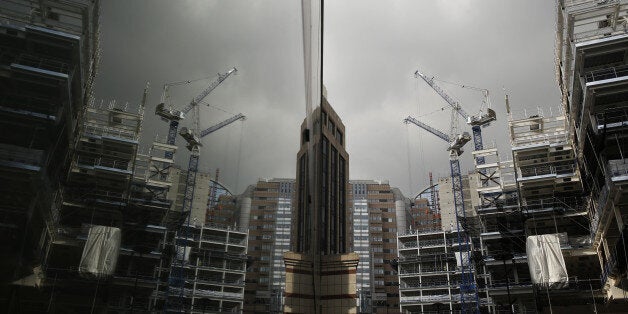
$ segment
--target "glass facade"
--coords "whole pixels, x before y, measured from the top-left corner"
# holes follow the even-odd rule
[[[356,279],[356,286],[358,297],[358,308],[360,313],[370,312],[371,306],[371,278],[370,273],[372,260],[369,245],[369,218],[367,198],[367,185],[363,183],[352,183],[353,201],[353,251],[358,254],[360,259],[357,270]]]

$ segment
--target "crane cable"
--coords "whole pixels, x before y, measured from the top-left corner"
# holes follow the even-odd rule
[[[490,100],[488,96],[489,90],[485,88],[481,88],[469,85],[466,85],[454,82],[453,82],[435,78],[437,77],[432,77],[433,80],[452,85],[459,87],[482,92],[485,97],[486,98],[482,100],[482,104],[480,108],[480,113],[482,113],[485,105],[487,108],[491,108],[491,105]],[[457,97],[453,97],[458,103],[462,103],[461,102]]]
[[[240,170],[241,156],[243,137],[243,135],[244,121],[241,121],[240,135],[239,142],[238,151],[238,155],[236,165],[236,170],[235,187],[234,192],[238,194],[239,182]]]
[[[407,153],[408,173],[408,184],[409,192],[413,191],[412,173],[411,160],[410,138],[410,130],[408,124],[406,124],[406,139],[407,144],[406,149]]]
[[[203,104],[207,106],[208,107],[221,111],[225,113],[227,113],[231,115],[236,115],[236,114],[227,110],[222,108],[215,105],[212,105],[205,101],[202,101],[198,103],[201,104]]]
[[[209,79],[215,77],[215,75],[211,75],[213,76],[208,76],[200,78],[189,80],[184,80],[180,81],[170,82],[163,84],[166,86],[176,86],[188,84],[199,81]]]
[[[426,172],[425,162],[423,144],[423,135],[421,131],[419,134],[419,145],[421,160],[422,171],[421,176],[425,176]],[[420,93],[417,93],[417,115],[420,116]],[[417,84],[417,89],[419,89],[419,84]],[[444,107],[439,110],[444,110]],[[428,114],[430,114],[438,111],[435,111]]]

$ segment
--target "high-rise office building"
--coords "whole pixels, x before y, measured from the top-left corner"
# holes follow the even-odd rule
[[[356,312],[356,267],[358,263],[358,255],[349,251],[351,238],[350,229],[350,213],[347,200],[348,188],[348,154],[345,149],[345,129],[340,119],[323,96],[320,105],[309,118],[313,120],[313,130],[307,129],[306,120],[301,127],[301,148],[297,155],[296,203],[293,211],[294,227],[291,240],[292,251],[284,254],[286,266],[286,296],[284,310],[288,312]],[[313,158],[314,167],[310,167],[309,158]]]
[[[396,236],[398,229],[398,210],[405,216],[406,212],[406,203],[404,197],[387,183],[370,180],[351,180],[349,199],[352,210],[353,251],[359,255],[359,262],[357,270],[356,283],[359,313],[396,313],[398,309],[399,298],[397,286],[398,279],[395,270],[390,262],[397,258]]]
[[[290,236],[292,228],[292,206],[294,198],[294,179],[271,179],[258,181],[247,195],[251,198],[250,208],[249,237],[249,250],[250,264],[247,270],[247,282],[245,290],[245,304],[244,313],[282,313],[285,294],[285,266],[282,258],[284,253],[290,250]]]

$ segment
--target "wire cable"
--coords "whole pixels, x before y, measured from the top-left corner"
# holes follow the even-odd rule
[[[202,101],[198,104],[203,104],[209,107],[223,112],[226,113],[233,115],[235,115],[236,114],[220,107],[213,105],[210,104],[204,101]]]
[[[243,133],[244,123],[245,122],[241,121],[240,136],[238,150],[238,155],[236,165],[236,173],[235,184],[235,188],[234,192],[238,193],[239,183],[240,170],[241,156],[243,137]]]
[[[186,80],[171,82],[166,83],[163,85],[171,86],[175,86],[188,84],[199,81],[204,80],[205,80],[216,77],[213,74],[212,76],[208,76],[200,78],[190,80]]]

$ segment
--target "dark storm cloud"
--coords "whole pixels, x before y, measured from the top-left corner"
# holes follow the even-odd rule
[[[507,155],[506,122],[502,86],[510,92],[513,108],[559,105],[554,70],[554,1],[397,1],[346,0],[325,2],[325,41],[324,78],[330,101],[345,123],[352,179],[387,179],[410,195],[427,181],[426,171],[441,175],[448,173],[444,143],[415,127],[402,124],[401,120],[408,115],[424,115],[446,105],[429,87],[412,76],[417,68],[442,79],[487,88],[492,92],[493,107],[498,111],[498,122],[483,131],[486,144],[495,139],[503,155]],[[97,98],[139,101],[145,82],[151,81],[151,92],[145,118],[144,147],[156,134],[165,135],[168,126],[153,115],[154,106],[159,102],[163,83],[209,76],[236,66],[240,70],[206,98],[206,102],[233,113],[242,112],[249,118],[242,124],[236,123],[204,139],[200,168],[206,172],[219,168],[226,184],[241,191],[260,177],[294,177],[299,125],[304,117],[303,75],[300,0],[223,1],[103,1],[101,25],[102,58],[97,85]],[[172,98],[182,107],[208,84],[210,80],[172,89]],[[468,112],[477,112],[482,94],[443,85],[465,105]],[[201,127],[207,127],[229,117],[226,112],[203,107]],[[448,131],[449,112],[440,112],[423,118],[442,130]],[[177,163],[186,167],[187,153],[177,154]],[[471,167],[471,154],[464,153],[462,166]]]

